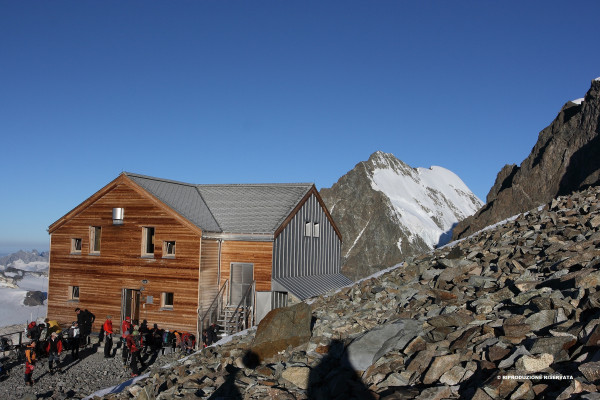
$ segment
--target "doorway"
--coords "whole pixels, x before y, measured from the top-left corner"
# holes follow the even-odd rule
[[[121,320],[123,320],[127,317],[130,317],[132,321],[139,321],[140,290],[136,289],[130,289],[122,288],[122,299]]]
[[[230,290],[230,305],[237,306],[248,289],[248,288],[252,286],[253,280],[253,264],[249,263],[231,263],[231,268],[230,275],[231,279]],[[251,299],[247,299],[248,302]]]

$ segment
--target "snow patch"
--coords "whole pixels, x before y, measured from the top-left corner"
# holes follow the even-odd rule
[[[27,263],[20,259],[13,262],[10,266],[14,268],[19,269],[23,271],[36,272],[43,272],[48,271],[49,267],[49,263],[45,261],[38,261]]]
[[[399,168],[392,167],[374,169],[371,184],[373,189],[382,192],[388,197],[400,224],[413,234],[408,240],[420,238],[431,248],[438,244],[441,236],[452,228],[455,223],[475,213],[483,204],[470,190],[456,174],[442,167],[434,166],[427,168],[412,168],[403,166]]]
[[[47,314],[47,303],[39,306],[27,306],[23,304],[28,291],[40,291],[46,293],[48,292],[48,277],[47,272],[49,267],[49,263],[44,261],[39,261],[26,263],[21,260],[17,260],[9,265],[17,271],[6,272],[6,268],[3,268],[2,274],[10,280],[14,279],[15,287],[7,283],[4,284],[0,283],[0,327],[19,324],[23,324],[33,320],[43,320]]]
[[[361,231],[357,236],[355,240],[346,253],[345,256],[348,256],[353,248],[356,244],[369,224],[370,220],[365,224],[365,225]]]

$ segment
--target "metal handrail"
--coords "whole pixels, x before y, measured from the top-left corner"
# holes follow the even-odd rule
[[[23,343],[23,336],[24,332],[22,331],[18,331],[16,332],[8,333],[0,335],[0,339],[2,337],[6,337],[10,339],[12,342],[12,338],[14,335],[18,335],[18,346],[21,346]]]
[[[240,311],[246,307],[242,308],[242,304],[246,301],[250,293],[255,294],[255,287],[256,281],[253,281],[246,291],[235,309],[234,314],[230,318],[226,326],[230,324],[238,315],[242,316]],[[251,320],[253,323],[253,316],[254,298],[252,295],[251,300],[251,304],[248,308],[251,312]],[[246,329],[247,325],[246,320],[246,316],[244,316],[243,321],[243,329]],[[236,324],[236,328],[239,328],[239,316]]]
[[[216,303],[217,314],[216,318],[218,319],[218,317],[222,311],[223,305],[223,296],[228,286],[228,279],[226,279],[222,286],[210,305],[207,310],[202,317],[200,321],[200,334],[204,333],[204,324],[208,315],[209,317],[209,326],[212,322],[212,314],[214,310],[215,306],[215,301]]]

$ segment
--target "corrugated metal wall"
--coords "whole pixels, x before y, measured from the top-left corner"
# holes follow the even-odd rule
[[[274,241],[273,278],[286,276],[290,277],[340,273],[340,251],[341,243],[314,193]],[[306,223],[318,224],[319,237],[305,235]]]

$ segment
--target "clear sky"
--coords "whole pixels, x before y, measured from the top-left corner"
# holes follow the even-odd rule
[[[0,1],[0,169],[0,252],[49,247],[47,227],[124,171],[193,183],[315,182],[318,188],[328,187],[376,150],[388,152],[414,167],[442,166],[456,173],[483,201],[503,164],[520,162],[530,153],[539,132],[552,121],[566,101],[583,97],[592,80],[600,76],[599,25],[600,1],[567,1],[227,1],[59,1]]]

